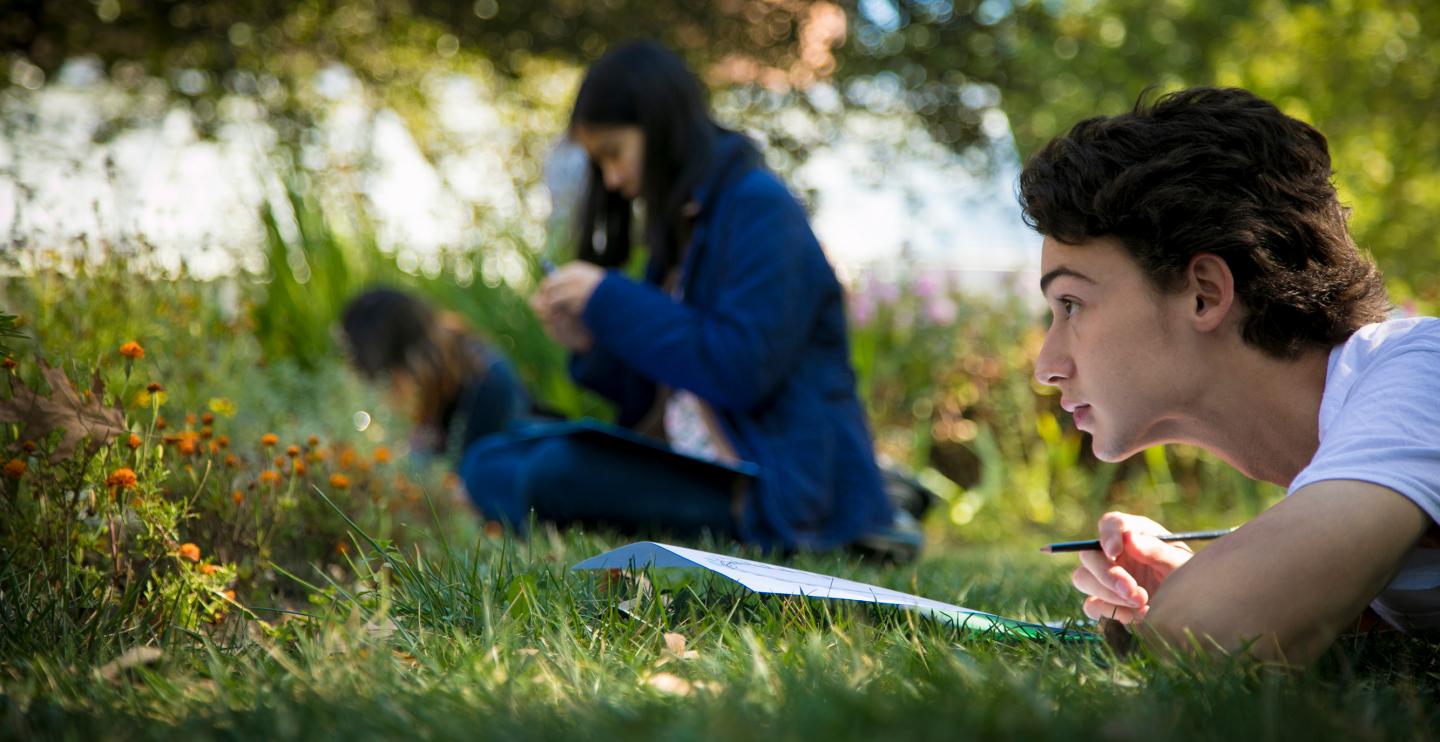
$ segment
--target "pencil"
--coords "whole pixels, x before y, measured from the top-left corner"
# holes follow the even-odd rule
[[[1062,542],[1050,544],[1041,548],[1042,553],[1059,553],[1098,550],[1102,550],[1099,540],[1084,540],[1079,541]],[[1212,540],[1233,532],[1234,528],[1214,530],[1176,533],[1159,536],[1160,540],[1166,542],[1201,540]]]

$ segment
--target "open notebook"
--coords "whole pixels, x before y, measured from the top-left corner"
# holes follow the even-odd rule
[[[585,560],[573,566],[575,570],[664,568],[701,568],[729,579],[757,593],[803,596],[809,598],[854,601],[898,606],[915,611],[930,619],[978,633],[1010,637],[1031,638],[1097,639],[1096,634],[1059,625],[1026,622],[850,580],[741,558],[655,542],[636,542]]]

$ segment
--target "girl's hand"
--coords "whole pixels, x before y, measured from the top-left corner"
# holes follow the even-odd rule
[[[1189,547],[1181,542],[1162,542],[1157,537],[1171,532],[1151,519],[1126,513],[1110,512],[1101,517],[1098,527],[1102,551],[1080,552],[1080,565],[1072,574],[1072,584],[1087,596],[1083,607],[1086,615],[1093,619],[1110,618],[1129,624],[1144,619],[1149,610],[1150,597],[1170,573],[1194,556]]]
[[[530,305],[537,315],[547,336],[562,346],[575,353],[587,353],[593,345],[593,337],[578,315],[558,310],[546,301],[543,294],[537,294],[530,299]]]
[[[604,279],[605,270],[593,264],[581,261],[573,261],[556,269],[540,284],[538,297],[549,307],[551,312],[568,314],[576,318],[580,317],[599,283]]]

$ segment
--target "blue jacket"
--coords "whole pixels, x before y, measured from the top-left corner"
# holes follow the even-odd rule
[[[759,165],[739,134],[721,134],[708,178],[694,194],[700,207],[681,266],[683,304],[662,290],[654,261],[644,284],[611,270],[597,287],[581,316],[595,338],[591,352],[573,357],[570,371],[578,382],[617,402],[621,425],[636,424],[654,404],[657,383],[692,392],[711,405],[740,457],[759,465],[761,473],[747,497],[738,530],[744,540],[770,548],[829,548],[844,545],[864,534],[889,525],[893,514],[883,489],[850,361],[842,290],[810,227],[803,208],[777,177]]]

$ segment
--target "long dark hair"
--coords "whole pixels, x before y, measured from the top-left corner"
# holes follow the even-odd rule
[[[679,263],[687,230],[686,206],[712,165],[717,137],[724,131],[711,118],[701,83],[676,54],[654,41],[633,41],[607,51],[588,70],[577,95],[570,126],[639,126],[645,138],[641,196],[646,208],[645,243],[665,274]],[[604,266],[622,266],[628,263],[631,245],[632,204],[621,195],[607,190],[599,166],[591,161],[586,196],[578,213],[578,258]]]
[[[387,380],[399,371],[409,374],[415,382],[418,393],[412,415],[415,423],[435,426],[443,438],[447,418],[465,384],[486,374],[479,339],[458,314],[434,309],[421,299],[392,288],[380,287],[368,290],[352,299],[343,310],[340,322],[351,363],[369,380]]]

